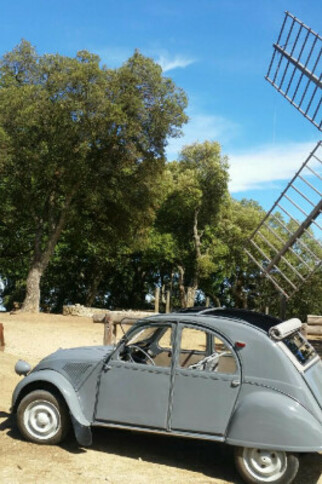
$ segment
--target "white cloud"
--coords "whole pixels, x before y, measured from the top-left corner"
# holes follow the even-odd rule
[[[239,130],[239,126],[235,123],[225,118],[220,116],[201,114],[191,114],[191,119],[183,128],[184,133],[182,137],[169,140],[169,143],[166,150],[168,159],[170,160],[177,159],[179,153],[184,146],[197,142],[202,142],[206,140],[213,141],[218,141],[221,143],[225,143],[230,140],[233,136],[235,137]]]
[[[160,50],[148,48],[147,49],[139,49],[142,54],[155,59],[155,62],[159,64],[162,68],[163,72],[167,72],[179,68],[184,68],[195,62],[194,59],[178,55],[171,56],[166,50]],[[103,63],[104,63],[109,67],[117,67],[124,63],[129,57],[133,55],[135,49],[126,48],[124,47],[111,46],[100,49],[93,49],[100,57]]]
[[[160,55],[156,62],[162,67],[163,72],[167,72],[174,69],[180,68],[184,68],[190,65],[195,62],[195,60],[184,57],[178,55],[171,58],[167,55]]]
[[[297,171],[306,159],[314,147],[314,142],[307,142],[303,143],[289,143],[270,146],[272,145],[262,146],[248,152],[229,154],[230,168],[230,176],[231,180],[229,186],[231,192],[235,192],[246,191],[252,189],[266,189],[274,186],[280,180],[289,180]]]

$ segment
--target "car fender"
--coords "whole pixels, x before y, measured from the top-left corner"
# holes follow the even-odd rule
[[[92,441],[91,424],[84,415],[76,392],[70,382],[61,374],[53,370],[42,370],[31,373],[18,383],[14,391],[12,399],[12,410],[15,411],[19,402],[21,397],[28,393],[28,386],[31,392],[37,388],[37,383],[42,384],[50,384],[51,387],[55,387],[65,400],[69,410],[76,438],[79,444],[84,446],[91,445]]]
[[[313,452],[322,450],[322,424],[305,408],[297,401],[291,397],[276,391],[262,388],[247,394],[241,394],[227,431],[226,442],[232,445],[280,450],[292,452]]]

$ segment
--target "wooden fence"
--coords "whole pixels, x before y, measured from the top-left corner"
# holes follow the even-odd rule
[[[322,316],[314,315],[308,315],[307,318],[307,322],[305,326],[305,331],[308,337],[309,336],[322,336]]]
[[[97,314],[93,315],[93,321],[96,323],[104,323],[104,331],[103,344],[108,345],[115,344],[117,340],[121,337],[128,328],[139,319],[145,318],[152,315],[157,314],[152,311],[136,311],[131,310],[127,311],[106,311],[105,314]]]

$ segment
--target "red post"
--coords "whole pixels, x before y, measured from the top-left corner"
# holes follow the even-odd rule
[[[0,347],[4,347],[5,346],[4,333],[4,327],[2,323],[0,323]]]

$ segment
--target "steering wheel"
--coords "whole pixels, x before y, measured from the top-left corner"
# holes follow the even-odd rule
[[[215,352],[212,354],[204,358],[197,363],[188,366],[189,369],[194,369],[203,370],[205,369],[209,371],[214,371],[217,366],[218,366],[219,360],[220,357],[225,355],[229,353],[228,351],[223,351],[225,352],[219,353]]]
[[[155,365],[155,363],[153,359],[146,350],[145,350],[139,346],[134,344],[132,344],[127,346],[127,347],[130,351],[129,352],[130,360],[135,363],[135,361],[132,356],[132,349],[135,349],[136,351],[140,351],[148,360],[154,367]]]

